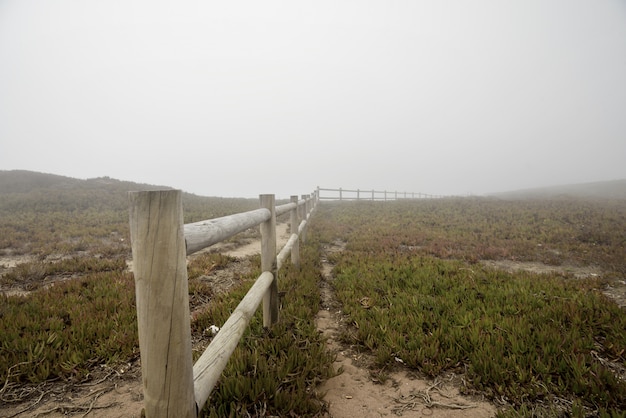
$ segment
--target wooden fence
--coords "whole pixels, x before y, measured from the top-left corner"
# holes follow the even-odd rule
[[[408,192],[388,191],[366,190],[358,189],[354,190],[338,188],[340,189],[323,188],[317,187],[317,195],[319,200],[370,200],[372,201],[377,200],[381,201],[407,199],[441,198],[442,196],[423,193]]]
[[[277,274],[289,254],[294,265],[299,266],[299,241],[306,239],[307,220],[319,201],[319,194],[305,195],[300,199],[292,195],[290,203],[275,207],[275,195],[260,195],[260,209],[224,217],[183,225],[182,195],[179,189],[130,193],[130,226],[135,286],[145,412],[145,417],[197,417],[203,407],[256,310],[263,300],[263,325],[269,327],[278,320],[278,297]],[[261,274],[196,363],[192,365],[192,353],[186,260],[186,256],[258,225],[261,231]],[[290,212],[291,237],[277,255],[276,249],[276,216]]]

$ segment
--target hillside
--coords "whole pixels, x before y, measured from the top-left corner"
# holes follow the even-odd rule
[[[173,189],[167,186],[146,184],[101,177],[84,180],[52,174],[21,170],[0,171],[0,213],[49,213],[56,212],[73,213],[114,211],[125,217],[128,209],[128,192],[133,191]],[[186,222],[206,219],[231,213],[231,206],[245,210],[258,208],[258,201],[254,199],[241,199],[198,196],[190,193],[183,193],[183,204],[185,211]]]
[[[171,189],[171,187],[138,183],[113,179],[109,177],[101,177],[84,180],[53,174],[43,173],[24,170],[18,170],[4,171],[0,170],[0,194],[17,193],[31,193],[35,191],[48,190],[101,190],[119,191],[142,190]]]
[[[626,179],[621,180],[607,181],[565,185],[527,189],[490,194],[492,196],[505,199],[546,198],[569,198],[614,199],[622,199],[626,200]]]
[[[134,183],[117,180],[106,177],[83,180],[58,175],[20,170],[0,171],[0,212],[32,211],[39,212],[72,212],[88,210],[122,210],[127,208],[128,202],[127,192],[135,190],[168,189],[168,187]]]
[[[62,176],[22,170],[3,171],[3,169],[0,173],[0,194],[15,193],[26,193],[38,189],[71,187],[78,184],[80,180]]]
[[[0,255],[36,253],[40,254],[61,253],[88,249],[102,252],[102,244],[110,247],[107,251],[127,253],[129,197],[127,192],[172,188],[117,180],[106,177],[83,180],[62,176],[26,171],[0,171]],[[204,197],[183,192],[183,210],[185,224],[258,208],[258,199]]]

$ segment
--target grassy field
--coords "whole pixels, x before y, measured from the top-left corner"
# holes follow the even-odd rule
[[[319,308],[320,259],[324,247],[341,240],[346,250],[333,254],[335,293],[351,323],[343,340],[373,354],[380,379],[401,360],[408,367],[428,377],[452,370],[465,375],[467,393],[480,393],[502,406],[499,416],[623,416],[626,409],[626,314],[602,292],[626,277],[626,207],[623,200],[537,199],[513,201],[479,198],[411,201],[323,203],[311,223],[301,271],[287,266],[280,276],[280,291],[284,292],[280,322],[269,331],[263,329],[260,314],[254,317],[203,414],[207,416],[242,416],[250,415],[313,416],[324,414],[325,407],[315,385],[332,375],[332,359],[312,321]],[[47,381],[88,382],[100,368],[136,361],[138,354],[133,277],[125,265],[129,256],[126,185],[102,179],[74,186],[17,187],[3,194],[0,203],[0,258],[29,257],[16,267],[0,266],[2,290],[21,289],[21,296],[0,295],[0,400],[5,403],[19,402],[23,388]],[[214,269],[226,269],[235,261],[217,254],[204,254],[189,263],[189,287],[192,309],[202,306],[192,320],[194,340],[207,340],[206,327],[222,324],[260,272],[258,258],[228,293],[216,293],[201,277]],[[184,202],[186,223],[258,207],[257,200],[204,198],[186,194]],[[483,265],[482,260],[539,262],[558,269],[548,274],[500,271]],[[568,272],[570,267],[590,267],[602,273],[582,279]],[[102,181],[112,183],[102,191]]]
[[[393,367],[399,358],[409,367],[433,378],[450,369],[465,374],[469,392],[478,392],[509,406],[500,411],[500,416],[623,416],[626,406],[626,314],[601,291],[615,278],[623,278],[626,266],[626,208],[622,202],[566,200],[505,201],[485,199],[451,199],[414,202],[371,203],[365,202],[324,205],[317,215],[313,229],[324,243],[346,242],[345,250],[334,255],[335,292],[354,326],[345,333],[346,341],[360,345],[375,354],[378,370]],[[603,271],[602,277],[578,278],[566,273],[534,274],[526,272],[508,273],[483,266],[478,260],[507,259],[534,261],[565,267],[593,265]]]

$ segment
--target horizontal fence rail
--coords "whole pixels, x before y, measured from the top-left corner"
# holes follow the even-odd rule
[[[292,196],[291,202],[276,207],[274,195],[260,195],[260,209],[183,225],[182,194],[178,189],[129,193],[131,242],[136,293],[137,312],[145,412],[145,417],[197,417],[209,397],[229,359],[259,306],[263,300],[263,326],[268,327],[278,321],[278,295],[277,274],[290,253],[293,265],[299,267],[299,242],[306,240],[307,221],[319,201],[319,194]],[[185,257],[255,226],[261,226],[261,274],[196,363],[192,365],[190,319],[186,262]],[[278,252],[276,248],[276,217],[290,212],[291,235],[286,245]]]
[[[223,241],[235,235],[270,219],[271,213],[269,209],[262,208],[253,211],[202,221],[184,225],[184,233],[186,245],[186,255],[190,255],[212,245]]]
[[[407,199],[424,199],[441,198],[444,196],[423,193],[390,191],[380,191],[372,189],[368,190],[364,189],[346,189],[340,188],[336,189],[328,188],[323,188],[317,187],[317,195],[319,200],[360,200],[381,201]]]

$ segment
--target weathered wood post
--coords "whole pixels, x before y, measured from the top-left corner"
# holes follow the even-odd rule
[[[307,208],[307,195],[301,195],[301,197],[305,202],[301,207],[301,217],[304,221],[308,221],[307,217],[308,213]],[[300,238],[300,239],[302,243],[306,243],[306,224],[305,227],[302,232]]]
[[[342,198],[342,188],[339,188],[339,199],[341,202]]]
[[[298,209],[299,213],[298,212],[299,219],[304,220],[306,220],[305,204],[302,204],[298,206]],[[306,195],[301,195],[301,199],[304,200]]]
[[[270,219],[260,224],[261,238],[261,268],[262,272],[270,272],[274,278],[263,299],[263,327],[269,327],[278,321],[279,299],[278,292],[276,251],[277,247],[276,230],[275,196],[271,194],[260,195],[260,206],[269,210],[271,214]]]
[[[375,199],[375,192],[373,188],[372,190],[372,201],[376,200]]]
[[[192,355],[186,262],[186,252],[183,227],[182,195],[180,190],[162,190],[164,191],[129,192],[130,210],[130,228],[136,296],[138,328],[144,397],[145,413],[147,418],[164,417],[180,417],[189,418],[197,416],[193,382]]]
[[[298,234],[299,221],[298,216],[298,195],[290,196],[290,201],[297,206],[290,211],[290,234]],[[297,239],[291,250],[291,261],[294,266],[298,269],[300,269],[299,239]]]

